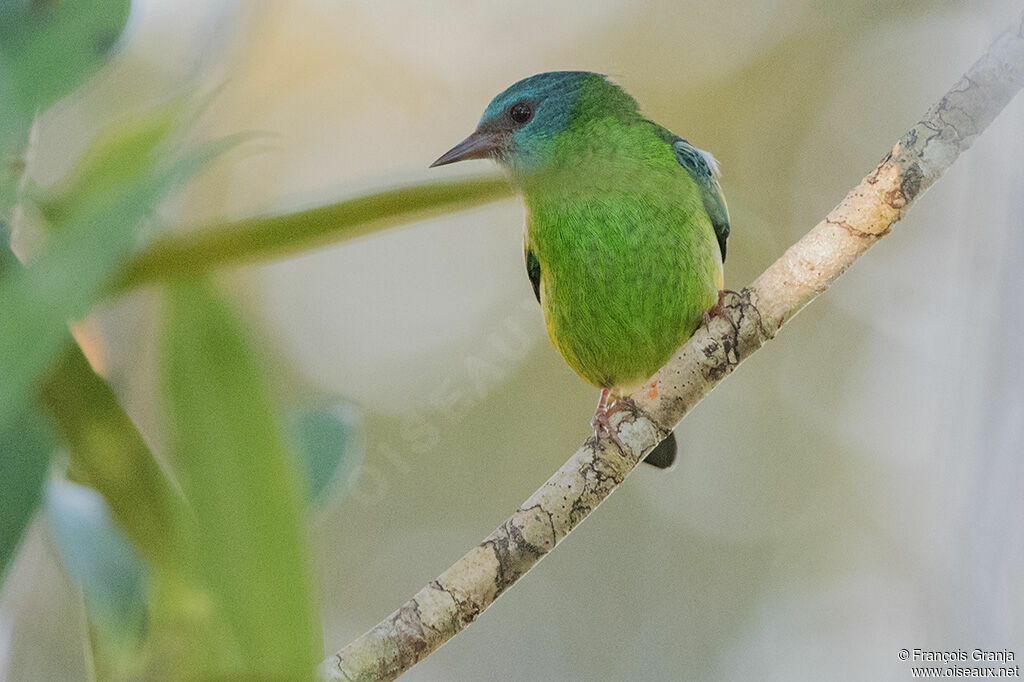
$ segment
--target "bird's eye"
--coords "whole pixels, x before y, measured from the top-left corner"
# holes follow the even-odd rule
[[[522,102],[512,105],[509,111],[509,115],[514,122],[520,125],[527,123],[532,118],[533,111],[529,104]]]

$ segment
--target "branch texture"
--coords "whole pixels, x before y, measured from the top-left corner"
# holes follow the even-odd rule
[[[902,137],[876,167],[827,216],[727,305],[728,319],[714,318],[709,326],[702,327],[642,389],[631,396],[638,409],[617,413],[611,418],[621,446],[591,437],[552,477],[487,538],[380,623],[321,664],[319,674],[324,680],[390,680],[405,672],[477,618],[481,612],[552,549],[627,477],[640,460],[725,376],[775,335],[779,328],[825,289],[871,246],[885,236],[913,203],[973,142],[1024,85],[1024,13],[1012,27],[1003,32],[955,86]]]

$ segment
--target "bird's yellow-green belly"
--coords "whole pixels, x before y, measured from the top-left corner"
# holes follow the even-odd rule
[[[722,283],[721,258],[711,225],[703,211],[678,203],[652,207],[649,202],[621,196],[612,204],[589,206],[576,204],[564,211],[542,207],[540,211],[531,209],[527,225],[527,244],[541,265],[540,299],[550,339],[569,365],[591,384],[625,393],[647,380],[700,325],[703,311],[713,306]]]

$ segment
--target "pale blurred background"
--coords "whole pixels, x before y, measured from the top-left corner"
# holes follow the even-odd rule
[[[1024,277],[1024,100],[1019,98],[881,244],[694,411],[677,430],[682,463],[668,474],[643,467],[562,546],[472,626],[406,675],[411,680],[771,679],[822,680],[910,679],[898,649],[1009,649],[1024,657],[1024,446],[1024,315],[1018,300]],[[568,68],[607,72],[637,98],[647,115],[719,157],[733,221],[725,283],[740,289],[824,215],[963,72],[1021,8],[1012,0],[933,0],[839,3],[821,0],[600,2],[421,3],[321,0],[269,3],[148,0],[136,3],[122,53],[83,96],[68,98],[42,121],[36,179],[52,181],[99,126],[184,88],[220,89],[199,122],[197,134],[271,133],[222,159],[164,213],[168,224],[186,225],[330,202],[376,187],[448,175],[494,173],[487,161],[428,171],[431,161],[471,131],[490,98],[515,80],[539,71]],[[489,532],[558,467],[586,436],[597,392],[572,374],[548,342],[521,261],[522,205],[510,200],[280,261],[228,271],[224,276],[275,359],[274,372],[282,391],[343,394],[366,409],[367,452],[352,491],[313,527],[327,652],[332,652],[377,622]],[[36,522],[0,598],[0,679],[83,679],[85,668],[78,601],[41,522]],[[154,438],[154,302],[152,292],[127,297],[92,318],[100,364],[142,429]]]

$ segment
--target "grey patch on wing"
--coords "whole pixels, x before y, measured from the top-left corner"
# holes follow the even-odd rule
[[[677,161],[688,171],[701,190],[703,205],[711,220],[719,244],[723,262],[726,256],[726,245],[730,230],[728,211],[719,181],[720,172],[717,160],[709,153],[694,146],[682,138],[676,138],[672,144]]]

